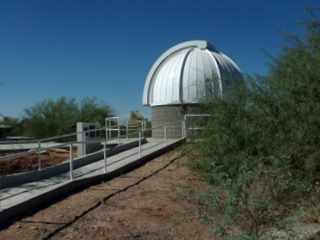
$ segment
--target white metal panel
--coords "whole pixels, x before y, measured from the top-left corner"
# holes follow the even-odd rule
[[[147,77],[144,90],[143,103],[145,105],[154,106],[176,104],[185,104],[198,103],[206,97],[215,96],[222,96],[224,86],[231,85],[234,81],[238,81],[241,77],[240,69],[231,59],[222,53],[215,50],[210,44],[205,41],[189,41],[175,46],[164,53],[156,62],[151,69]]]
[[[203,49],[210,47],[210,49],[215,49],[215,47],[208,42],[207,41],[199,40],[196,40],[192,41],[187,41],[176,45],[172,47],[162,54],[153,65],[150,70],[147,76],[144,88],[143,99],[143,104],[146,105],[150,105],[149,100],[150,102],[150,89],[152,85],[152,79],[159,66],[163,63],[162,62],[166,60],[170,55],[183,49],[191,48],[195,47]]]
[[[214,60],[206,51],[198,49],[194,49],[187,58],[183,76],[183,103],[198,103],[204,99],[205,97],[209,97],[213,95],[217,95],[216,91],[219,89],[218,84],[219,78],[218,69],[213,61]]]
[[[166,59],[161,66],[159,66],[156,72],[153,77],[150,90],[151,94],[151,99],[149,100],[151,105],[163,105],[176,103],[180,103],[179,98],[180,70],[182,66],[183,61],[188,51],[187,49],[181,51],[174,54]]]

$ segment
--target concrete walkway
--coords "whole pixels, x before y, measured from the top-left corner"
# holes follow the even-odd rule
[[[5,188],[0,190],[0,224],[6,221],[10,218],[16,217],[22,214],[27,210],[38,207],[42,204],[47,204],[47,202],[53,199],[89,185],[121,174],[121,172],[127,171],[142,163],[167,151],[185,140],[183,139],[172,139],[164,140],[148,139],[148,143],[142,145],[141,155],[139,155],[139,146],[107,158],[107,171],[105,174],[104,163],[104,159],[84,166],[73,171],[73,182],[70,178],[70,173],[64,173],[51,178],[25,184],[11,188]]]

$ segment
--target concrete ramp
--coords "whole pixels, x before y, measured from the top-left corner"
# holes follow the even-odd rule
[[[19,173],[1,176],[0,179],[0,189],[5,188],[9,188],[18,186],[27,183],[37,181],[44,179],[47,179],[60,174],[65,173],[69,171],[69,160],[65,161],[65,162],[39,170],[36,170]],[[73,168],[76,169],[102,159],[103,157],[103,149],[95,152],[73,159]],[[127,139],[129,140],[123,139],[120,143],[116,144],[112,143],[112,145],[116,145],[116,146],[107,150],[107,155],[111,156],[135,147],[139,145],[139,139]],[[146,139],[142,139],[142,144],[146,143]]]
[[[186,140],[183,138],[179,139],[170,139],[166,140],[152,139],[148,139],[147,143],[141,146],[140,152],[138,146],[114,155],[107,158],[107,162],[103,159],[87,165],[78,168],[73,171],[73,180],[69,173],[63,173],[53,177],[33,182],[10,188],[5,188],[0,190],[0,223],[5,223],[31,211],[34,211],[70,194],[96,183],[113,178],[138,166],[143,164],[152,159],[172,149]]]

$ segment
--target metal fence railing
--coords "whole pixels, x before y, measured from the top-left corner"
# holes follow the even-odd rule
[[[211,115],[209,114],[185,114],[184,117],[184,135],[188,140],[193,141],[202,137],[207,128],[208,120],[210,119]]]
[[[0,165],[5,162],[12,163],[16,159],[27,159],[25,164],[27,165],[26,169],[21,168],[15,169],[10,169],[10,165],[6,168],[2,167],[1,175],[5,175],[22,171],[39,170],[62,162],[72,158],[73,159],[87,156],[91,152],[80,155],[78,149],[80,145],[87,147],[90,145],[96,145],[97,147],[93,153],[97,153],[105,149],[109,149],[111,144],[120,144],[126,140],[137,139],[140,143],[142,139],[152,137],[152,132],[156,130],[162,132],[163,139],[167,139],[168,133],[170,136],[170,131],[174,131],[174,124],[168,124],[164,126],[160,126],[155,128],[149,128],[143,127],[141,125],[129,126],[122,128],[115,128],[109,125],[104,127],[71,133],[47,138],[39,139],[35,142],[34,141],[35,147],[26,152],[11,154],[6,156],[0,157]],[[94,132],[94,138],[84,138],[84,141],[78,140],[76,136],[82,135],[86,136]],[[50,162],[51,156],[57,158],[53,161]],[[116,135],[111,133],[116,130],[117,130]],[[27,162],[28,158],[30,163]],[[70,163],[70,169],[72,166]]]
[[[101,131],[100,138],[86,141],[85,144],[92,143],[102,144],[102,148],[95,152],[80,156],[75,155],[75,151],[78,145],[84,143],[77,140],[75,137],[79,132],[48,138],[38,140],[38,148],[32,150],[36,155],[38,162],[37,171],[45,170],[47,166],[42,163],[41,153],[45,152],[53,148],[61,148],[65,149],[67,157],[64,160],[68,167],[66,174],[66,177],[60,179],[59,181],[73,181],[80,177],[89,173],[84,172],[79,175],[79,173],[75,174],[74,162],[80,157],[85,157],[94,154],[101,154],[103,163],[97,165],[99,169],[103,171],[104,175],[108,173],[109,167],[117,162],[125,160],[130,156],[136,156],[136,158],[141,158],[148,154],[154,147],[167,141],[171,131],[175,131],[176,125],[166,124],[168,125],[161,126],[154,128],[141,128],[131,132],[126,131],[122,131],[115,137],[108,138],[108,133],[109,129],[105,127],[97,129],[84,131],[79,133],[85,134],[94,131]],[[119,141],[119,139],[133,139],[138,142],[135,149],[134,147],[129,153],[131,155],[126,155],[121,158],[116,160],[114,159],[111,160],[111,156],[108,156],[109,144],[114,140]],[[164,137],[156,139],[154,144],[144,146],[144,143],[146,136],[152,136],[152,132],[156,130],[162,131]],[[53,147],[45,145],[46,141],[53,141],[58,144]],[[0,195],[0,211],[1,209],[1,202],[5,199]],[[184,124],[180,121],[181,126]]]
[[[78,150],[81,145],[86,148],[90,145],[96,145],[95,151],[101,150],[109,144],[120,144],[122,139],[128,140],[131,138],[141,139],[139,138],[149,138],[157,133],[157,138],[162,137],[165,139],[172,136],[177,136],[177,132],[183,137],[190,139],[196,139],[206,128],[207,119],[211,116],[208,114],[186,114],[183,121],[171,123],[168,123],[159,127],[147,128],[145,122],[139,120],[131,121],[127,121],[125,125],[121,125],[118,117],[114,117],[106,119],[106,125],[100,128],[90,129],[83,131],[77,131],[73,133],[65,134],[57,136],[35,140],[26,140],[21,143],[20,144],[32,144],[29,151],[22,152],[0,156],[0,165],[4,162],[11,162],[17,159],[26,159],[30,158],[30,166],[28,166],[26,170],[40,170],[44,168],[66,160],[70,157],[70,149],[72,150],[72,157],[85,157],[87,153],[80,155]],[[57,160],[59,157],[61,161],[53,161],[53,164],[46,160],[48,158],[50,161],[51,156],[56,156]],[[85,137],[84,140],[76,138],[80,135],[89,136],[93,134],[94,138]],[[5,174],[6,169],[2,168],[0,170],[1,175]],[[20,169],[12,170],[8,169],[12,172],[20,172]],[[65,151],[54,152],[54,151],[58,149]],[[72,148],[69,147],[72,143]],[[19,142],[14,143],[19,144]]]

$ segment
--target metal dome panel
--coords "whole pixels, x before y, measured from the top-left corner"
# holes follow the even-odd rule
[[[200,103],[204,97],[218,96],[222,96],[223,91],[226,86],[232,85],[232,83],[241,79],[241,75],[239,67],[228,57],[222,53],[217,51],[212,45],[205,41],[189,41],[177,45],[162,54],[152,67],[147,77],[144,88],[143,101],[144,105],[154,106],[178,104],[187,104]]]

